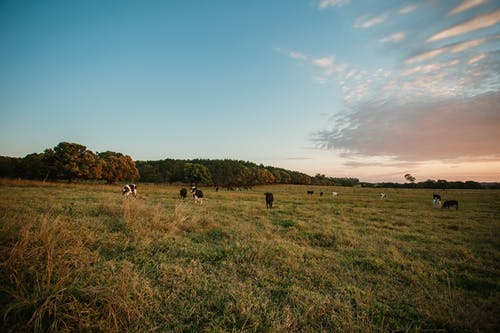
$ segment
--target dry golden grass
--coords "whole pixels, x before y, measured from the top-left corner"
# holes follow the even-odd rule
[[[206,188],[204,205],[196,205],[191,198],[179,200],[177,187],[140,184],[138,198],[122,199],[119,186],[59,184],[1,180],[0,185],[0,299],[1,331],[44,331],[163,332],[167,331],[324,332],[436,331],[467,332],[496,332],[500,327],[498,316],[500,289],[499,191],[445,191],[444,198],[458,199],[461,205],[458,211],[432,207],[432,190],[388,190],[388,200],[380,201],[377,190],[358,188],[317,188],[315,192],[339,192],[339,196],[307,196],[305,186],[269,186],[241,192],[216,191]],[[274,192],[276,209],[266,210],[263,194],[266,190]]]

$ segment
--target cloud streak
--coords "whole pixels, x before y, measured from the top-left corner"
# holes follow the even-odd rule
[[[398,33],[394,33],[379,40],[380,42],[384,43],[389,42],[398,43],[405,39],[406,36],[404,32],[396,32]]]
[[[325,9],[331,7],[337,6],[341,6],[349,3],[349,0],[322,0],[319,4],[319,8],[321,9]]]
[[[383,14],[378,16],[374,17],[363,16],[356,19],[354,26],[356,28],[370,28],[376,25],[383,23],[388,18],[388,14]]]
[[[463,23],[457,25],[453,27],[442,31],[434,35],[427,39],[427,42],[433,42],[445,39],[462,35],[482,29],[490,27],[495,25],[500,22],[500,9],[496,10],[496,11],[478,16],[471,19]]]
[[[467,0],[463,2],[458,6],[456,7],[449,13],[449,15],[453,15],[461,13],[478,6],[484,4],[488,2],[488,0]]]

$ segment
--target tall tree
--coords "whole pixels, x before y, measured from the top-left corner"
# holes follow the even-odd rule
[[[130,156],[119,153],[109,151],[105,151],[107,152],[98,153],[98,157],[102,162],[102,179],[106,180],[107,184],[112,184],[116,182],[116,181],[127,180],[133,181],[139,177],[139,172],[135,165],[135,163]]]
[[[413,184],[415,182],[416,178],[410,174],[408,173],[409,174],[405,174],[404,177],[406,180]]]
[[[53,163],[54,161],[55,170],[57,170],[57,178],[66,179],[70,182],[77,178],[86,179],[99,179],[101,176],[101,165],[95,154],[82,145],[74,143],[61,142],[54,148]]]

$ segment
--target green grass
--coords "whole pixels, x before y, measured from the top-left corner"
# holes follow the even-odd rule
[[[379,200],[379,189],[316,187],[314,193],[325,192],[323,197],[306,195],[307,186],[279,186],[257,187],[250,191],[230,192],[204,188],[204,205],[196,205],[189,196],[184,202],[178,199],[178,187],[139,184],[137,199],[122,199],[120,186],[59,184],[0,180],[0,311],[2,332],[34,331],[177,332],[373,332],[388,331],[419,332],[496,332],[500,330],[500,191],[474,190],[449,190],[441,192],[443,199],[456,199],[461,203],[459,211],[432,207],[432,190],[387,189],[388,200]],[[264,196],[267,191],[274,192],[275,208],[266,210]],[[333,191],[339,192],[339,197],[328,196]]]

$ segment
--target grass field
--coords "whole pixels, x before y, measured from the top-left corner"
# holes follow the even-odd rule
[[[432,207],[432,190],[384,189],[388,200],[380,200],[380,190],[363,188],[316,187],[314,196],[306,196],[306,186],[279,186],[257,187],[250,191],[232,192],[204,188],[204,203],[199,207],[189,197],[184,202],[178,199],[179,187],[139,184],[137,198],[122,199],[120,186],[59,184],[0,180],[0,289],[1,331],[206,332],[357,332],[499,332],[500,326],[500,191],[478,190],[456,190],[439,191],[444,199],[458,199],[460,210]],[[266,191],[274,192],[275,208],[266,211],[264,197]],[[335,198],[330,194],[333,190],[340,194]]]

